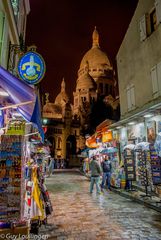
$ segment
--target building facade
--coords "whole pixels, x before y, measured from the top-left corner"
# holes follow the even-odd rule
[[[54,103],[49,102],[49,96],[50,95],[46,94],[46,103],[43,107],[43,126],[47,126],[47,130],[46,134],[47,138],[50,142],[52,144],[51,149],[51,154],[56,158],[70,159],[70,166],[74,166],[77,165],[76,153],[81,144],[80,133],[80,122],[79,118],[74,117],[72,111],[72,106],[69,101],[69,98],[66,92],[65,81],[63,78],[61,85],[61,90],[60,92],[55,99]]]
[[[95,27],[92,37],[92,47],[85,54],[82,59],[78,72],[78,77],[76,81],[76,88],[73,94],[74,102],[72,105],[69,101],[69,98],[66,92],[64,79],[61,84],[61,90],[56,98],[54,103],[49,102],[47,94],[46,103],[43,108],[43,123],[47,128],[46,136],[52,144],[52,150],[54,158],[70,158],[70,166],[77,165],[76,156],[80,149],[83,149],[85,146],[85,139],[82,130],[89,126],[89,119],[91,112],[91,106],[98,101],[99,96],[103,96],[104,100],[108,104],[114,109],[116,109],[119,103],[119,99],[115,100],[116,92],[115,88],[116,84],[115,75],[112,64],[105,52],[102,51],[99,45],[99,35],[97,30]]]
[[[30,11],[30,7],[29,0],[1,0],[0,3],[0,65],[9,71],[13,74],[17,76],[17,63],[21,54],[23,53],[24,49],[25,35],[26,31],[26,27],[27,15],[28,15]],[[3,91],[0,86],[0,103],[3,102],[3,103],[7,100],[6,105],[8,101],[7,97],[7,93]]]
[[[76,89],[73,94],[74,98],[74,103],[73,110],[74,114],[80,116],[81,125],[87,124],[87,117],[90,113],[92,103],[97,101],[99,96],[103,95],[106,96],[111,96],[114,100],[116,96],[115,85],[116,85],[115,74],[112,64],[105,52],[101,50],[99,42],[99,34],[95,26],[92,36],[92,47],[85,54],[82,59],[78,72],[78,77],[76,83]]]
[[[122,153],[125,146],[130,144],[149,143],[151,147],[160,158],[161,154],[160,144],[161,128],[161,50],[161,0],[140,0],[138,4],[120,48],[117,55],[118,81],[120,96],[121,120],[109,126],[113,133],[113,138],[117,140],[120,144]],[[159,170],[161,165],[159,162],[158,168]]]
[[[139,1],[133,17],[117,55],[117,61],[119,85],[120,100],[121,112],[121,119],[124,119],[149,108],[158,103],[160,103],[161,97],[161,30],[161,0],[143,0]]]
[[[26,27],[27,15],[28,15],[30,11],[30,7],[29,0],[19,1],[21,0],[3,0],[1,1],[0,2],[0,65],[4,67],[5,68],[10,68],[11,71],[14,72],[16,68],[16,64],[18,60],[17,54],[15,53],[21,46],[25,40]],[[11,62],[12,64],[12,70],[11,67]],[[10,67],[9,64],[9,60],[10,62]]]

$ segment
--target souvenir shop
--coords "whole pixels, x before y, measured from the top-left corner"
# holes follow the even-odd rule
[[[122,187],[122,189],[125,185],[125,175],[121,160],[120,159],[120,145],[116,135],[116,132],[113,132],[107,128],[104,127],[102,131],[100,132],[99,133],[99,141],[97,133],[95,134],[86,141],[86,145],[90,148],[88,155],[88,165],[90,158],[94,155],[98,157],[100,164],[104,161],[106,154],[109,158],[112,164],[111,184],[111,186],[119,188]],[[95,148],[91,148],[95,146]]]
[[[159,114],[159,110],[154,108],[150,113],[140,113],[142,118],[139,117],[129,120],[125,123],[121,121],[117,123],[110,126],[113,132],[117,132],[117,138],[120,144],[120,162],[121,162],[125,172],[125,179],[129,184],[128,188],[132,190],[133,186],[136,188],[141,189],[145,192],[145,196],[150,196],[157,193],[157,196],[161,196],[161,142],[161,115]]]
[[[142,112],[137,115],[119,122],[108,125],[105,129],[105,127],[99,131],[99,142],[97,136],[97,128],[95,134],[86,141],[86,145],[90,148],[90,146],[95,146],[95,148],[89,151],[89,158],[93,155],[98,155],[101,162],[106,154],[111,158],[112,164],[112,168],[111,185],[114,187],[123,188],[127,187],[127,189],[132,190],[133,186],[136,188],[141,189],[145,192],[146,196],[153,194],[157,194],[157,196],[161,196],[161,115],[161,111],[160,106],[155,108],[155,105],[154,107],[147,112],[147,111]]]
[[[1,76],[3,72],[3,80],[1,82],[0,97],[1,103],[6,104],[0,107],[0,194],[0,234],[5,234],[9,233],[13,235],[17,235],[21,234],[26,236],[26,240],[29,233],[37,234],[41,224],[46,224],[47,216],[52,213],[52,208],[48,192],[45,185],[44,181],[43,158],[50,154],[47,151],[40,154],[38,146],[34,145],[32,139],[35,135],[39,140],[39,142],[42,141],[42,132],[37,118],[40,117],[36,97],[33,88],[16,78],[5,70],[2,69]],[[11,82],[15,84],[12,86]]]

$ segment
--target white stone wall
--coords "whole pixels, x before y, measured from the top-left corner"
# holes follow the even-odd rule
[[[135,112],[137,112],[147,104],[152,101],[155,97],[153,93],[152,86],[151,73],[151,69],[161,61],[161,24],[159,23],[155,31],[147,36],[141,42],[140,35],[140,20],[144,15],[144,14],[148,15],[155,7],[155,0],[139,0],[138,5],[135,12],[126,34],[117,55],[118,78],[119,82],[119,88],[121,111],[121,118],[125,118],[129,114],[131,115]],[[128,109],[126,89],[128,85],[133,86],[135,93],[135,105],[132,110],[128,113]]]

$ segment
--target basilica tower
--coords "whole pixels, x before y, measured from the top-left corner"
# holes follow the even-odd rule
[[[92,36],[92,45],[91,49],[86,52],[82,59],[78,72],[78,77],[76,83],[76,90],[73,94],[74,98],[74,104],[73,108],[74,114],[79,116],[81,121],[82,125],[86,124],[86,122],[90,113],[93,102],[96,102],[99,96],[106,96],[111,95],[115,99],[115,91],[114,87],[115,83],[113,67],[106,53],[101,50],[99,42],[99,35],[97,30],[95,26]]]

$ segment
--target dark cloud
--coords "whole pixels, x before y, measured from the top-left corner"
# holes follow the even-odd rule
[[[91,48],[92,40],[92,33],[96,25],[100,36],[100,43],[101,49],[105,51],[114,62],[117,53],[137,4],[137,0],[89,0],[75,1],[77,0],[61,0],[57,1],[51,0],[30,0],[31,11],[28,17],[27,25],[26,44],[28,45],[35,44],[37,47],[37,51],[43,56],[46,63],[46,74],[41,83],[41,87],[44,92],[50,92],[50,99],[53,100],[60,90],[60,83],[63,77],[65,78],[68,93],[72,98],[72,93],[75,88],[78,69],[82,58],[86,51]]]

